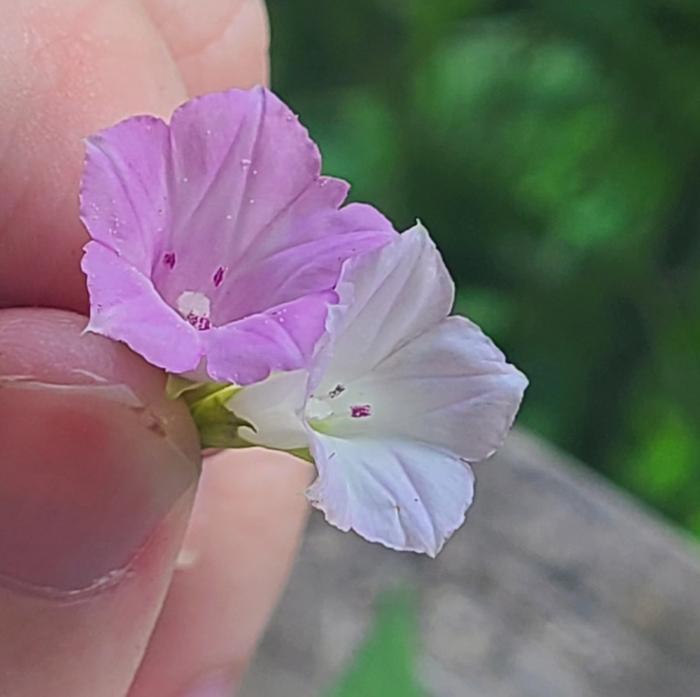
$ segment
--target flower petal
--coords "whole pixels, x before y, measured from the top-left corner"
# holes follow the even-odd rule
[[[260,257],[256,249],[256,259],[248,258],[231,269],[229,281],[222,289],[220,303],[226,314],[232,317],[242,317],[298,298],[306,294],[331,289],[336,285],[343,262],[350,258],[374,249],[397,236],[390,222],[373,207],[361,204],[352,204],[340,210],[331,209],[315,200],[316,210],[295,219],[281,220],[275,230],[285,242],[283,246]],[[307,193],[304,205],[308,205],[313,196]],[[300,211],[290,211],[290,215],[297,215]]]
[[[163,121],[151,116],[136,116],[87,138],[85,166],[81,184],[80,200],[81,218],[92,238],[119,252],[122,257],[142,273],[150,276],[153,257],[162,241],[167,225],[166,165],[170,149],[168,127]]]
[[[381,543],[393,549],[425,553],[435,557],[447,539],[464,521],[466,512],[473,500],[474,476],[468,465],[449,453],[422,444],[392,439],[346,439],[313,433],[312,437],[312,451],[320,476],[306,493],[312,504],[323,511],[328,522],[345,531],[352,529],[369,541]]]
[[[245,427],[239,428],[238,435],[253,444],[275,449],[290,450],[308,447],[308,436],[302,418],[306,397],[308,374],[304,369],[287,372],[275,373],[265,380],[239,390],[226,405],[236,416],[252,424],[253,429]]]
[[[188,318],[203,333],[194,341],[212,352],[200,365],[213,379],[230,379],[243,384],[265,378],[273,370],[289,370],[305,366],[324,330],[327,300],[336,285],[342,264],[351,257],[381,246],[397,234],[387,219],[371,207],[355,204],[339,210],[349,190],[345,182],[320,176],[320,153],[294,114],[272,92],[259,88],[207,95],[188,102],[174,112],[170,125],[151,117],[133,117],[89,139],[87,161],[82,185],[81,214],[93,238],[118,254],[166,304]],[[141,309],[117,306],[133,296],[93,274],[91,286],[92,301],[111,308],[109,316],[123,322]],[[130,345],[152,344],[157,327],[142,330],[151,337],[140,343],[133,327],[129,329]],[[102,331],[123,340],[125,327],[109,328],[103,315]],[[158,365],[168,364],[168,352],[154,359]]]
[[[300,277],[295,273],[282,296],[273,294],[278,285],[267,286],[263,275],[272,264],[281,267],[279,274],[287,275],[296,256],[283,253],[317,240],[331,249],[334,235],[347,231],[347,223],[328,220],[326,226],[313,225],[312,218],[322,214],[331,219],[347,195],[348,185],[340,180],[322,177],[320,152],[291,110],[269,90],[259,88],[252,90],[232,90],[192,99],[174,112],[170,125],[172,159],[169,176],[171,215],[170,246],[178,261],[178,274],[169,274],[161,268],[156,283],[168,302],[173,303],[182,292],[194,289],[213,295],[213,322],[221,325],[299,297],[302,292],[328,290],[336,284],[340,264],[350,254],[338,248],[335,264],[318,277],[308,280],[304,289],[296,290],[294,280]],[[310,244],[304,251],[311,259],[320,251]],[[388,222],[382,217],[382,227],[376,231],[383,240]],[[275,258],[263,269],[256,267],[271,257]],[[258,300],[258,291],[265,291],[265,299]],[[223,272],[214,283],[220,268]]]
[[[169,301],[188,288],[204,289],[202,284],[212,277],[218,267],[229,268],[240,262],[244,249],[264,243],[258,235],[269,220],[274,219],[308,188],[320,172],[320,154],[304,129],[285,105],[264,88],[250,90],[234,90],[206,95],[190,100],[175,111],[170,123],[171,157],[168,181],[172,224],[169,243],[179,260],[178,273],[158,280],[161,291]],[[339,204],[347,190],[343,185],[341,192],[332,191]]]
[[[513,366],[507,363],[503,354],[477,326],[465,318],[455,316],[444,320],[397,350],[369,373],[351,384],[343,395],[333,401],[337,411],[349,412],[351,403],[360,401],[371,405],[371,418],[361,419],[343,418],[334,424],[334,434],[343,436],[366,435],[386,437],[402,437],[448,449],[472,462],[487,458],[500,446],[513,422],[527,385],[526,377]]]
[[[81,266],[87,277],[91,300],[91,314],[87,330],[124,342],[151,363],[174,373],[183,373],[195,369],[200,361],[201,351],[198,332],[161,299],[150,280],[116,253],[99,242],[90,242],[86,246]]]
[[[334,292],[324,292],[306,296],[256,315],[201,333],[207,356],[207,372],[216,381],[247,385],[263,380],[275,371],[289,371],[306,367],[322,334],[329,305],[337,300]]]
[[[339,304],[330,310],[327,325],[330,335],[337,337],[332,349],[333,356],[327,369],[325,383],[348,382],[366,373],[398,348],[447,316],[454,300],[454,285],[439,253],[424,227],[420,224],[398,236],[391,244],[347,262],[344,267],[338,287]]]

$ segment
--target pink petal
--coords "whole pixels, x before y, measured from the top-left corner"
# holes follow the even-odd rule
[[[82,268],[87,277],[91,300],[91,315],[87,330],[124,342],[151,363],[172,372],[183,373],[195,369],[200,362],[201,350],[198,332],[163,301],[148,278],[116,253],[99,242],[89,242],[82,261]]]
[[[169,174],[171,216],[170,247],[178,259],[177,273],[172,274],[160,267],[155,283],[168,302],[173,303],[183,291],[195,289],[207,293],[219,268],[228,269],[212,297],[214,323],[222,325],[298,297],[300,293],[332,289],[337,279],[339,263],[295,294],[295,283],[289,285],[283,298],[268,290],[265,302],[255,302],[260,290],[268,288],[265,261],[271,257],[285,259],[285,252],[315,240],[331,248],[337,234],[347,231],[348,214],[336,223],[337,210],[347,195],[348,185],[340,180],[320,177],[321,154],[291,110],[269,91],[261,88],[248,91],[236,90],[203,96],[187,103],[174,112],[170,126],[172,159]],[[357,253],[384,242],[391,227],[383,217],[375,216],[378,227],[356,243]],[[327,227],[312,224],[311,218],[326,218]],[[317,250],[310,244],[305,251],[313,257]],[[339,247],[337,257],[348,258]]]
[[[328,522],[344,531],[353,530],[369,541],[378,542],[392,549],[419,552],[435,557],[450,536],[463,522],[474,495],[474,476],[469,466],[451,454],[421,443],[388,439],[346,439],[310,432],[313,454],[319,476],[306,494],[312,504],[323,511]]]
[[[264,379],[273,371],[289,371],[304,367],[308,364],[323,330],[329,304],[335,302],[336,297],[333,292],[324,292],[306,296],[256,315],[201,333],[206,349],[208,374],[215,380],[247,385]]]
[[[242,317],[288,302],[305,295],[334,287],[344,261],[394,238],[396,234],[390,222],[373,207],[361,204],[352,204],[338,211],[320,207],[316,212],[293,222],[294,229],[287,230],[285,246],[265,256],[240,263],[232,269],[230,279],[217,301],[223,312],[234,317]]]
[[[119,252],[122,257],[141,272],[150,276],[153,259],[162,246],[168,225],[168,203],[165,172],[169,151],[169,135],[167,125],[159,119],[149,116],[136,116],[87,138],[85,167],[81,185],[81,218],[92,238]]]

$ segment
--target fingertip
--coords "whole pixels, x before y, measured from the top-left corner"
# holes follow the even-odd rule
[[[154,28],[139,0],[104,2],[96,0],[27,0],[3,3],[0,25],[0,150],[4,154],[0,164],[0,248],[0,306],[47,306],[84,311],[88,304],[84,277],[80,270],[81,248],[88,238],[79,220],[77,194],[84,151],[82,138],[133,113],[149,113],[166,116],[187,96],[180,74],[161,36]]]
[[[144,407],[142,412],[145,423],[151,418],[150,427],[157,431],[162,428],[172,443],[176,446],[194,463],[200,460],[199,438],[194,425],[184,404],[167,398],[165,388],[167,375],[148,364],[124,345],[85,331],[88,320],[81,315],[66,311],[38,308],[0,310],[0,376],[11,376],[58,385],[89,386],[120,386],[132,392],[136,400]]]
[[[141,658],[167,588],[190,511],[199,469],[198,436],[185,407],[164,397],[164,376],[123,347],[98,336],[82,335],[85,318],[58,310],[0,310],[0,510],[0,621],[5,639],[0,644],[0,674],[8,694],[31,697],[42,693],[41,685],[52,684],[55,693],[84,697],[123,695]]]
[[[304,493],[315,473],[311,464],[282,453],[252,449],[244,451],[225,451],[205,461],[195,506],[171,588],[130,697],[150,697],[154,695],[195,695],[213,685],[226,687],[239,682],[288,576],[299,545],[309,509]]]
[[[229,89],[233,87],[246,88],[269,82],[269,22],[264,0],[235,0],[224,3],[214,0],[205,0],[195,3],[172,0],[141,0],[166,41],[180,70],[189,94],[193,95]]]

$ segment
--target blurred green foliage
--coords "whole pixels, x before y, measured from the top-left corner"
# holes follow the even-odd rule
[[[380,599],[373,628],[365,640],[347,671],[340,679],[337,685],[328,693],[327,697],[426,697],[424,692],[418,685],[414,672],[417,636],[413,606],[408,593],[400,591],[394,591],[387,594]]]
[[[700,533],[700,362],[700,273],[700,3],[696,0],[508,0],[358,0],[334,3],[314,0],[269,0],[273,33],[273,84],[300,113],[325,154],[325,170],[351,180],[355,199],[375,202],[403,229],[420,217],[433,232],[459,285],[458,309],[480,323],[532,380],[520,421],[590,463],[682,524]]]

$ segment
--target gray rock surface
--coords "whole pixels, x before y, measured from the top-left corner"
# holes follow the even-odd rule
[[[477,466],[478,496],[467,522],[435,561],[410,554],[392,553],[325,525],[320,514],[314,514],[291,583],[266,634],[243,691],[243,697],[319,697],[350,659],[371,621],[374,601],[382,590],[399,586],[415,588],[420,605],[422,653],[419,669],[427,691],[434,697],[693,697],[700,696],[700,555],[695,544],[577,463],[527,434],[513,433],[503,450],[490,461]]]

